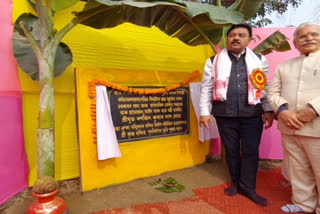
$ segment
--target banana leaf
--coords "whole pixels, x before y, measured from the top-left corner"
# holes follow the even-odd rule
[[[261,6],[263,2],[263,0],[236,0],[228,9],[232,10],[237,11],[244,15],[244,19],[247,20],[251,18],[257,13]]]
[[[31,33],[38,44],[40,43],[40,36],[39,21],[37,17],[30,13],[25,13],[20,15],[16,21],[14,27],[14,32],[12,37],[13,43],[13,47],[14,55],[16,59],[18,64],[23,71],[34,80],[37,81],[39,80],[39,70],[38,61],[32,49],[31,44],[27,40],[19,24],[20,21],[24,21],[26,27]],[[65,71],[66,67],[72,63],[72,53],[69,47],[60,41],[56,54],[54,68],[54,76],[56,77],[60,75]]]
[[[167,193],[178,192],[182,192],[185,188],[185,186],[179,183],[178,182],[177,180],[171,177],[168,178],[164,180],[159,179],[158,181],[149,183],[154,189]]]
[[[32,0],[27,0],[27,1],[32,8],[36,11],[36,5],[34,1]]]
[[[290,50],[291,50],[290,44],[289,44],[287,39],[286,36],[279,31],[276,31],[268,37],[253,49],[254,52],[263,54],[265,55],[270,53],[274,51],[283,52]]]
[[[97,29],[114,27],[123,23],[128,22],[141,26],[148,27],[155,26],[168,35],[179,39],[183,42],[188,45],[194,46],[202,44],[216,44],[220,41],[222,34],[222,30],[225,25],[229,25],[244,22],[243,15],[239,12],[225,8],[205,4],[201,4],[193,2],[165,1],[144,1],[122,0],[118,1],[110,0],[90,0],[87,4],[83,11],[76,14],[78,19],[85,20],[80,23]]]
[[[52,10],[57,11],[65,9],[70,7],[77,3],[80,0],[51,0],[52,6],[51,4]]]
[[[81,0],[51,0],[51,8],[53,11],[57,11],[65,9],[70,7],[77,3],[77,2]],[[35,0],[27,0],[32,8],[35,10],[36,10],[36,7]],[[44,4],[44,1],[43,2]]]

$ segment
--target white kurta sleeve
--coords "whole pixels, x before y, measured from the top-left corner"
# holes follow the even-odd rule
[[[268,99],[268,94],[267,95],[267,96],[263,97],[261,100],[261,102],[264,112],[271,111],[272,111],[272,108],[270,104],[269,103]],[[266,58],[263,55],[261,56],[262,68],[266,76],[268,79],[269,68],[269,64]],[[269,82],[267,78],[267,83],[265,90],[268,93],[270,87],[269,84]]]
[[[201,84],[200,104],[200,115],[202,116],[206,116],[210,115],[210,105],[213,92],[213,74],[212,70],[213,62],[212,64],[210,57],[206,62],[204,67]]]
[[[281,80],[280,69],[278,65],[273,81],[269,90],[268,97],[269,102],[271,105],[275,113],[276,112],[277,112],[279,107],[283,105],[289,103],[282,97],[281,96],[281,90],[282,84]]]

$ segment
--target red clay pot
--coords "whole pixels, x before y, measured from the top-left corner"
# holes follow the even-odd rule
[[[66,205],[65,201],[62,198],[55,196],[57,194],[58,190],[57,188],[56,190],[50,193],[45,194],[41,194],[33,193],[33,196],[37,198],[39,200],[35,200],[29,207],[27,214],[67,214]]]

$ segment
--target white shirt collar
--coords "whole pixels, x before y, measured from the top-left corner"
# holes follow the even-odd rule
[[[244,54],[246,49],[244,49],[240,54],[237,54],[230,52],[238,59]]]

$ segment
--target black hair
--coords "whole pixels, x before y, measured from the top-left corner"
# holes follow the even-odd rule
[[[236,24],[231,26],[228,30],[227,33],[227,37],[229,33],[234,29],[242,27],[242,28],[246,28],[248,30],[249,36],[250,37],[252,37],[252,28],[249,24],[243,23],[239,23],[241,24]]]

